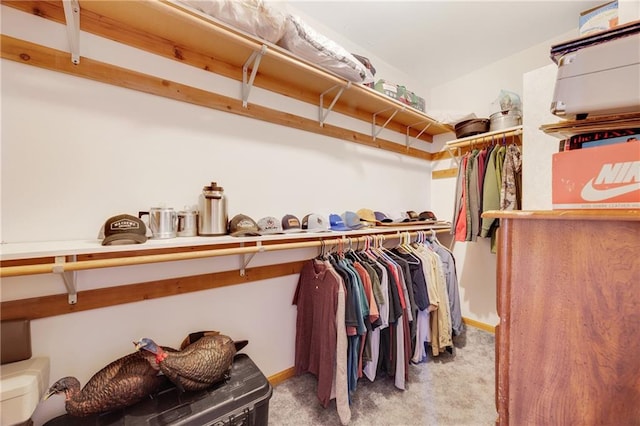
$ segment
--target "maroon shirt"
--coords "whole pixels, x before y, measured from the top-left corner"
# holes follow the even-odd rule
[[[308,372],[314,374],[318,380],[317,396],[324,407],[328,406],[330,400],[332,383],[335,372],[337,331],[336,326],[336,311],[338,304],[338,292],[340,284],[340,278],[335,274],[328,271],[330,267],[324,261],[313,259],[308,261],[303,265],[292,304],[297,305],[296,337],[295,350],[295,374],[299,375]]]

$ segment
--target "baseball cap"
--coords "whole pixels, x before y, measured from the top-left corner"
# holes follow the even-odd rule
[[[325,217],[321,215],[317,214],[308,214],[303,217],[302,222],[302,229],[311,232],[329,232],[330,230],[329,223]]]
[[[276,218],[272,216],[268,216],[260,219],[257,223],[258,228],[260,235],[264,235],[279,234],[283,233],[283,230],[280,221]]]
[[[406,212],[402,212],[394,211],[395,212],[391,212],[389,216],[392,220],[392,221],[396,223],[409,222],[410,220]]]
[[[330,214],[329,219],[330,225],[330,229],[334,231],[347,231],[352,230],[346,226],[341,216],[337,214]]]
[[[103,231],[104,235],[102,245],[130,244],[143,243],[147,241],[146,232],[146,224],[140,219],[138,217],[127,214],[121,214],[108,218],[105,223]]]
[[[419,215],[414,211],[407,211],[406,214],[409,220],[410,221],[412,222],[420,220],[419,219]]]
[[[385,223],[389,223],[394,221],[384,213],[377,211],[373,213],[377,222]]]
[[[246,236],[260,236],[258,225],[253,219],[246,215],[242,214],[238,214],[233,217],[229,223],[229,231],[230,235],[235,237]]]
[[[346,226],[350,229],[356,230],[359,229],[363,228],[365,226],[361,223],[361,219],[355,212],[349,211],[345,211],[342,216],[345,226]]]
[[[286,214],[282,219],[282,229],[285,234],[291,233],[295,233],[304,232],[301,228],[300,221],[296,216],[290,214]]]
[[[375,214],[372,209],[360,208],[356,213],[360,218],[361,221],[366,222],[365,225],[367,225],[367,223],[374,226],[377,221]]]
[[[425,221],[437,221],[437,219],[434,213],[430,211],[424,211],[419,214],[419,219]]]

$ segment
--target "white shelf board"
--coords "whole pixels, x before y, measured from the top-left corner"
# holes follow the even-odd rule
[[[394,234],[399,232],[435,229],[450,229],[450,224],[432,224],[416,222],[415,224],[395,226],[382,226],[350,231],[339,232],[335,231],[316,233],[305,232],[264,236],[234,237],[229,235],[215,236],[179,237],[167,239],[155,239],[151,238],[142,244],[115,245],[103,246],[100,239],[11,243],[0,244],[0,260],[5,261],[48,257],[138,251],[146,251],[171,248],[183,248],[213,245],[248,243],[254,246],[257,242],[291,240],[312,240],[320,238],[325,239],[345,237],[358,237],[366,235],[387,234]]]

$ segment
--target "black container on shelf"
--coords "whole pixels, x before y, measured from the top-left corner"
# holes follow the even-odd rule
[[[75,417],[67,414],[55,418],[45,423],[45,426],[217,426],[235,425],[250,426],[268,426],[269,400],[272,394],[272,387],[263,374],[246,354],[236,354],[231,369],[230,379],[226,382],[202,391],[181,393],[175,386],[169,386],[153,397],[140,402],[125,409],[88,417]]]
[[[474,119],[465,120],[456,124],[455,127],[456,138],[458,139],[474,135],[484,133],[489,131],[490,124],[490,120],[486,118],[478,118]]]

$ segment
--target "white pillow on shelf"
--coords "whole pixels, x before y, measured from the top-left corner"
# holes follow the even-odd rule
[[[284,35],[277,44],[290,51],[296,55],[310,62],[326,69],[350,81],[358,83],[369,83],[374,81],[372,73],[357,59],[343,47],[316,31],[296,16],[289,14],[286,18]]]
[[[283,37],[286,15],[279,10],[269,6],[262,0],[180,0],[179,2],[192,8],[215,18],[247,33],[256,36],[272,43],[275,43]]]

